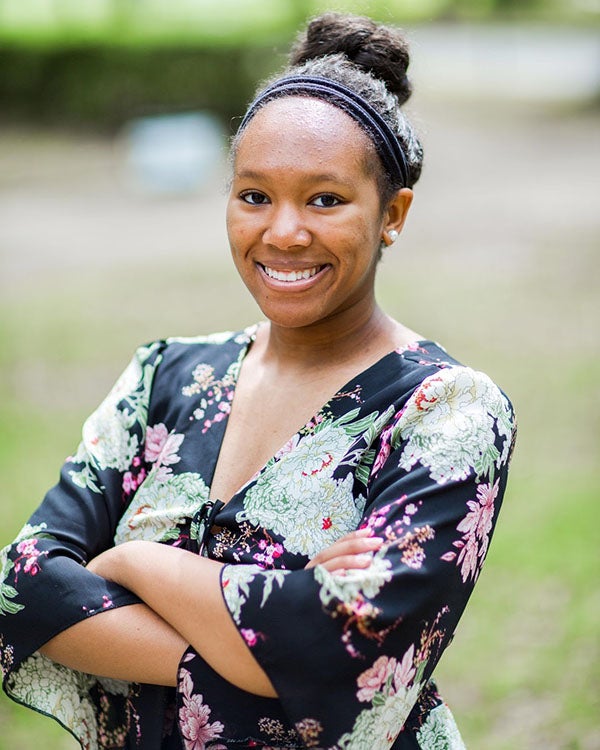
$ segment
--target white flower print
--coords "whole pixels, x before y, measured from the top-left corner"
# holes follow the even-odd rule
[[[97,719],[94,706],[89,696],[89,692],[94,682],[94,677],[62,666],[37,653],[24,661],[18,671],[11,673],[8,678],[9,691],[22,702],[36,708],[39,712],[53,716],[62,724],[70,729],[87,750],[98,750]]]
[[[381,695],[381,702],[361,711],[355,721],[352,731],[343,735],[338,744],[344,750],[389,750],[395,741],[419,695],[422,685],[416,682],[411,688],[391,693],[386,696]]]
[[[264,526],[284,538],[284,546],[289,552],[303,554],[311,558],[341,536],[356,528],[360,520],[366,499],[361,496],[355,498],[353,494],[353,477],[349,476],[342,480],[336,480],[325,475],[298,476],[281,473],[279,483],[275,483],[268,472],[259,477],[257,483],[249,489],[244,499],[244,511],[238,515],[237,521],[247,520],[256,525]]]
[[[222,590],[225,602],[233,618],[238,625],[241,623],[241,608],[248,598],[250,585],[256,576],[262,572],[262,568],[257,565],[227,565],[223,568],[221,582]]]
[[[304,437],[295,445],[294,450],[288,452],[281,458],[281,463],[285,468],[285,474],[299,476],[315,475],[327,470],[328,467],[338,465],[341,461],[354,439],[341,427],[332,423],[321,427]]]
[[[5,642],[3,634],[0,634],[0,672],[3,680],[9,674],[14,664],[14,647],[10,644]]]
[[[115,535],[115,544],[136,539],[158,541],[167,535],[186,518],[192,516],[208,498],[209,490],[200,475],[190,472],[164,477],[155,472],[151,472],[136,493],[130,505],[118,524]]]
[[[160,358],[153,364],[142,364],[156,346],[140,348],[113,388],[98,408],[85,422],[83,428],[83,438],[75,456],[69,457],[68,461],[84,466],[81,470],[68,472],[76,486],[85,487],[96,493],[102,493],[102,488],[98,484],[93,470],[115,469],[121,471],[127,471],[138,450],[140,440],[131,431],[136,423],[144,432],[146,428],[149,396],[154,372]]]
[[[129,467],[139,445],[137,436],[131,434],[130,430],[136,422],[145,431],[146,425],[148,404],[152,378],[156,364],[142,366],[142,361],[150,354],[151,348],[141,348],[138,352],[103,402],[84,424],[83,439],[88,456],[96,467],[102,470],[109,468],[124,471]]]
[[[417,462],[430,468],[430,477],[441,485],[449,481],[464,479],[474,472],[479,476],[502,462],[502,456],[508,453],[512,428],[507,400],[487,376],[466,367],[446,368],[424,380],[410,398],[394,430],[393,442],[396,446],[403,440],[407,441],[400,458],[399,466],[408,472]],[[504,439],[502,454],[496,449],[494,425]]]
[[[225,343],[231,340],[233,336],[233,332],[229,331],[221,331],[216,333],[197,335],[199,336],[175,336],[167,338],[167,343],[198,344],[208,343],[215,344],[220,344]],[[247,343],[249,337],[257,326],[250,326],[241,334],[235,336],[234,340],[238,343]]]
[[[417,733],[417,739],[421,750],[466,750],[464,743],[461,737],[453,716],[446,704],[442,704],[431,710],[425,722]]]
[[[366,501],[362,496],[354,497],[353,487],[354,479],[351,474],[342,480],[333,479],[332,473],[338,467],[354,440],[343,428],[329,425],[289,442],[272,463],[266,468],[246,494],[244,500],[244,511],[238,515],[237,521],[244,520],[268,528],[285,539],[285,548],[290,552],[312,557],[339,538],[357,527]]]
[[[124,471],[128,468],[137,452],[139,444],[138,436],[130,434],[131,422],[131,413],[114,408],[114,403],[105,403],[87,419],[83,427],[83,441],[88,454],[92,461],[100,470],[113,469]]]
[[[103,689],[108,693],[115,695],[128,696],[131,688],[130,683],[113,678],[98,676],[96,679]]]
[[[380,656],[371,667],[361,673],[357,679],[358,692],[356,697],[362,702],[370,702],[373,706],[360,712],[356,720],[351,733],[346,733],[338,744],[345,750],[387,750],[393,745],[420,693],[423,684],[419,681],[412,682],[417,674],[414,645],[412,643],[400,661],[394,657]]]
[[[379,739],[379,743],[374,743],[372,747],[378,747],[382,750],[391,746],[400,732],[419,695],[422,685],[416,682],[411,688],[402,687],[388,696],[379,715],[379,723],[378,727]]]
[[[337,600],[349,605],[359,598],[374,598],[385,584],[392,580],[391,563],[379,553],[373,556],[372,564],[367,568],[347,570],[344,575],[329,572],[322,565],[317,565],[314,569],[315,579],[321,584],[320,599],[324,606],[329,605],[332,600]]]
[[[239,625],[241,624],[241,610],[250,595],[250,585],[257,576],[262,576],[264,581],[263,594],[260,606],[264,606],[270,595],[275,584],[281,587],[286,577],[292,571],[282,570],[273,570],[265,571],[258,565],[225,565],[222,571],[221,580],[222,590],[225,602],[235,622]]]

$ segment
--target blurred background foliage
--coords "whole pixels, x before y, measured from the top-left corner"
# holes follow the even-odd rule
[[[599,0],[379,0],[323,2],[319,0],[176,0],[161,0],[0,0],[0,118],[109,130],[114,129],[131,117],[155,112],[202,108],[211,109],[226,121],[243,111],[257,81],[283,63],[282,50],[304,18],[327,9],[365,13],[381,20],[405,23],[433,23],[542,21],[600,25]]]
[[[385,309],[414,329],[447,345],[452,355],[488,373],[506,390],[516,406],[520,430],[509,489],[486,567],[453,644],[439,666],[439,683],[472,750],[596,750],[600,749],[598,630],[600,615],[598,505],[600,358],[598,335],[600,120],[599,0],[399,0],[331,2],[271,0],[0,0],[0,546],[10,540],[53,482],[62,459],[73,451],[83,418],[95,407],[139,343],[160,337],[240,328],[261,316],[230,268],[223,222],[226,173],[225,138],[261,78],[282,65],[289,40],[307,16],[326,9],[349,10],[409,27],[415,95],[409,106],[425,144],[426,163],[406,229],[379,273],[378,293]],[[216,115],[225,132],[202,181],[189,190],[159,193],[140,182],[134,150],[132,118],[194,111]],[[76,747],[62,729],[0,696],[0,750],[37,747],[58,750]]]

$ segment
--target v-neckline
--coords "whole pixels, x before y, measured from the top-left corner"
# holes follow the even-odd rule
[[[227,506],[263,474],[267,468],[289,443],[295,439],[310,423],[315,421],[336,398],[348,390],[351,385],[358,381],[362,381],[369,372],[379,368],[383,362],[395,355],[402,357],[406,351],[411,351],[408,347],[399,347],[388,352],[367,367],[355,374],[328,398],[313,415],[281,444],[274,454],[269,457],[259,469],[234,492],[228,500],[212,496],[212,487],[228,426],[231,412],[234,406],[237,387],[243,363],[255,340],[259,325],[255,324],[244,331],[247,339],[238,352],[237,360],[238,366],[231,386],[233,391],[231,402],[231,409],[220,423],[221,431],[221,438],[216,457],[212,465],[208,496],[211,501],[221,503],[221,509]],[[430,342],[426,339],[420,339],[414,343],[418,347]]]

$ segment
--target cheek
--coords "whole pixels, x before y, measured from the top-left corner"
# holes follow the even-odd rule
[[[354,251],[351,255],[364,255],[365,258],[371,254],[378,251],[381,239],[382,229],[380,223],[369,219],[362,215],[356,215],[353,221],[349,221],[337,227],[338,246]]]
[[[250,218],[242,209],[234,207],[228,207],[226,215],[226,225],[227,233],[232,251],[242,251],[251,243],[255,241],[260,232],[260,228],[257,221]]]

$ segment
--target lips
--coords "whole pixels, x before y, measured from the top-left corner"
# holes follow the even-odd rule
[[[307,280],[317,275],[325,267],[320,265],[298,270],[280,270],[261,264],[260,265],[264,272],[269,278],[282,282],[295,282],[303,280]]]

